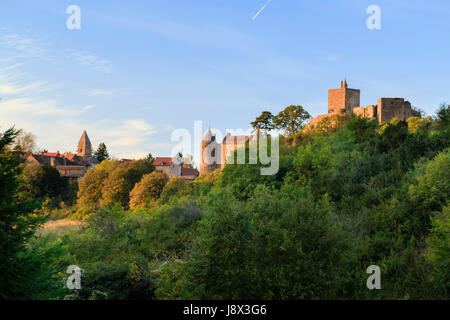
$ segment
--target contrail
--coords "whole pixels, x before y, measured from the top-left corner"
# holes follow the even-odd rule
[[[255,20],[257,17],[265,8],[272,0],[268,0],[263,6],[252,18],[252,20]]]

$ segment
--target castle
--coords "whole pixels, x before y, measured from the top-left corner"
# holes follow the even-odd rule
[[[353,114],[371,119],[377,119],[379,123],[383,123],[390,122],[393,118],[397,118],[399,120],[405,120],[411,117],[420,117],[420,112],[413,109],[410,102],[406,101],[402,98],[380,98],[377,103],[377,105],[369,105],[365,107],[360,106],[360,90],[349,88],[346,80],[341,81],[341,87],[336,89],[328,89],[328,114],[322,114],[311,120],[309,125],[316,126],[325,118],[335,115],[341,115],[345,114],[349,115]]]
[[[402,98],[380,98],[376,105],[369,105],[365,107],[360,106],[360,90],[349,88],[346,79],[341,82],[341,88],[331,89],[328,90],[328,113],[320,115],[310,120],[309,128],[317,126],[324,118],[340,115],[349,115],[353,114],[370,119],[377,119],[379,123],[384,123],[389,122],[394,118],[401,120],[405,120],[411,117],[421,117],[420,112],[414,109],[409,101],[406,101]],[[201,145],[200,170],[200,174],[207,174],[219,169],[223,169],[229,156],[233,154],[235,150],[245,146],[247,142],[259,137],[259,128],[253,136],[248,135],[234,136],[229,134],[223,139],[222,143],[216,142],[216,135],[209,129],[202,140]]]
[[[234,151],[244,146],[249,142],[259,138],[260,133],[259,129],[252,135],[242,135],[232,136],[229,132],[227,135],[222,141],[222,143],[217,143],[216,136],[209,128],[202,140],[201,145],[200,174],[207,174],[219,169],[223,169],[230,156],[234,154]]]

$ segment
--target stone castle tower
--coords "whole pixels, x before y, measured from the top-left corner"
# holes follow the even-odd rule
[[[221,149],[219,145],[216,140],[216,135],[212,133],[210,128],[206,133],[202,140],[201,145],[200,171],[200,174],[207,174],[221,168]]]
[[[322,114],[310,120],[310,125],[316,126],[325,118],[332,116],[347,114],[348,115],[354,114],[360,116],[371,119],[377,119],[379,124],[389,122],[394,118],[400,120],[405,120],[411,117],[421,117],[421,113],[412,107],[410,102],[403,99],[405,98],[380,98],[376,105],[360,106],[360,90],[348,88],[347,81],[345,80],[341,82],[341,88],[333,89],[328,89],[328,114]]]
[[[77,155],[83,158],[84,159],[90,159],[92,156],[92,146],[88,136],[86,132],[86,130],[84,130],[80,139],[78,143]]]
[[[360,90],[348,88],[346,79],[343,81],[341,81],[341,88],[333,89],[328,89],[328,114],[342,114],[344,113],[351,114],[353,109],[360,106]]]
[[[258,142],[261,134],[259,128],[252,136],[248,135],[232,135],[228,133],[221,143],[217,143],[216,135],[212,133],[209,128],[202,141],[201,146],[200,174],[207,174],[219,169],[223,169],[228,161],[234,162],[234,151],[245,147],[247,143],[251,143],[254,141]]]

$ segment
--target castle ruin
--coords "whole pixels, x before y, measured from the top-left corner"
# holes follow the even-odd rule
[[[216,135],[209,128],[202,140],[201,145],[200,174],[207,174],[219,169],[223,169],[230,158],[234,155],[234,151],[244,147],[247,143],[257,139],[260,134],[259,128],[253,135],[240,135],[234,136],[228,133],[221,143],[217,143]]]
[[[325,118],[335,115],[341,115],[345,114],[349,115],[353,114],[371,119],[377,119],[379,123],[383,123],[390,122],[393,118],[397,118],[399,120],[405,120],[411,117],[420,117],[420,112],[413,109],[410,102],[406,101],[402,98],[380,98],[377,103],[377,105],[369,105],[365,107],[360,106],[360,90],[349,88],[346,80],[341,81],[341,87],[336,89],[328,89],[328,113],[320,115],[315,118],[311,119],[310,124],[316,126]]]

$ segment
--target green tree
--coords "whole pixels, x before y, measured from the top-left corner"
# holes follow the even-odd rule
[[[101,163],[103,160],[108,159],[109,159],[109,153],[108,153],[106,145],[102,142],[103,143],[100,143],[97,149],[94,153],[94,154],[99,162]]]
[[[442,103],[439,108],[437,112],[437,118],[441,127],[441,128],[445,129],[449,128],[450,122],[450,105],[445,104],[447,103]]]
[[[224,190],[217,190],[211,194],[202,219],[199,223],[197,237],[193,240],[194,248],[184,270],[186,285],[195,298],[204,299],[297,299],[338,298],[350,280],[345,261],[348,243],[338,220],[332,216],[331,208],[326,199],[315,203],[305,189],[294,191],[290,187],[281,192],[273,192],[265,187],[258,187],[254,197],[246,202],[237,201],[231,192]]]
[[[431,275],[431,281],[437,290],[438,291],[436,297],[444,299],[449,299],[450,295],[450,207],[448,206],[443,208],[442,212],[436,213],[432,218],[432,226],[431,233],[427,240],[427,242],[430,247],[429,251],[426,255],[427,258],[431,263],[433,267],[433,271]]]
[[[88,170],[84,176],[79,183],[79,189],[77,195],[77,206],[81,213],[86,213],[86,211],[92,210],[99,206],[102,198],[103,192],[103,186],[105,179],[107,179],[110,173],[120,166],[119,162],[115,160],[105,160],[100,164],[96,166],[94,170]]]
[[[69,185],[69,180],[67,177],[61,176],[59,172],[56,168],[49,166],[41,166],[28,163],[23,171],[24,187],[26,191],[28,191],[33,198],[38,198],[42,200],[49,198],[56,202],[57,204],[62,201],[72,201],[73,195],[70,194],[71,189]]]
[[[130,208],[134,210],[140,207],[147,207],[158,200],[168,180],[166,173],[160,172],[155,171],[151,173],[143,176],[140,182],[136,184],[130,193]]]
[[[311,117],[309,113],[301,106],[290,105],[276,115],[273,122],[274,122],[275,128],[283,130],[288,134],[293,134],[302,128],[306,121]]]
[[[152,164],[154,160],[155,159],[151,153],[149,153],[145,158],[145,160],[150,161]]]
[[[257,117],[255,121],[251,122],[251,126],[255,129],[267,130],[268,131],[273,130],[275,127],[273,121],[274,121],[274,117],[271,112],[267,111],[263,111],[261,115]]]
[[[163,202],[169,202],[171,198],[175,196],[179,196],[181,194],[185,191],[187,191],[187,186],[186,188],[187,182],[181,177],[172,177],[169,182],[165,185],[160,197]]]
[[[0,297],[4,299],[33,299],[41,293],[41,297],[46,297],[45,292],[36,292],[46,287],[49,280],[43,273],[47,270],[45,265],[47,256],[47,250],[43,251],[28,243],[33,236],[35,231],[45,220],[44,216],[34,210],[39,207],[39,203],[22,196],[18,191],[22,182],[21,175],[23,158],[21,152],[12,151],[8,149],[20,132],[12,128],[0,134],[0,252]]]

